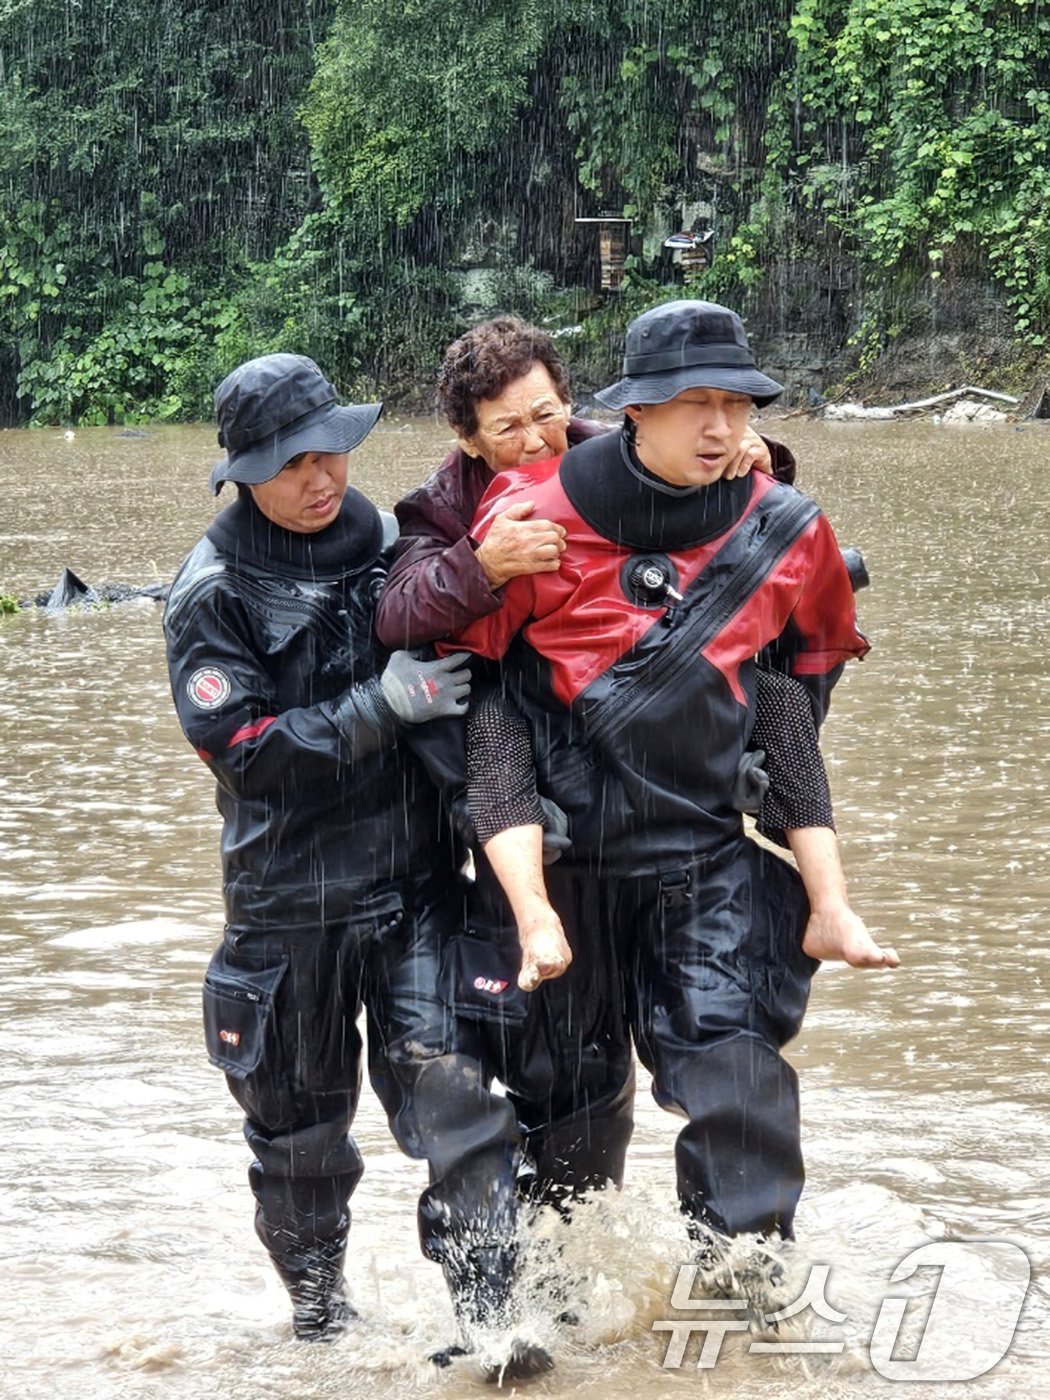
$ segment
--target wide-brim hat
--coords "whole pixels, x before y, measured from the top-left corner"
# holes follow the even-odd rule
[[[341,453],[353,450],[368,435],[383,411],[383,404],[341,405],[335,389],[312,360],[302,355],[275,354],[259,357],[240,366],[224,379],[214,393],[219,430],[219,442],[228,454],[213,466],[210,485],[216,494],[226,480],[256,486],[274,478],[291,458],[308,451]]]
[[[705,301],[676,300],[639,315],[627,328],[622,379],[595,394],[595,399],[610,409],[621,410],[632,404],[656,404],[669,401],[690,388],[701,387],[748,395],[759,407],[770,403],[782,393],[784,387],[758,370],[739,315],[727,308]]]

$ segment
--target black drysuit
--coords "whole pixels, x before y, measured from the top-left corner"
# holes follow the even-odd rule
[[[173,697],[184,732],[216,778],[227,924],[223,943],[212,958],[203,991],[207,1048],[246,1115],[257,1229],[288,1287],[319,1259],[339,1260],[349,1224],[348,1201],[364,1167],[349,1130],[359,1095],[361,1042],[356,1023],[363,1003],[368,1009],[369,1075],[402,1150],[429,1161],[431,1182],[420,1203],[421,1241],[428,1256],[443,1260],[453,1238],[488,1244],[508,1238],[519,1137],[510,1106],[484,1088],[473,1061],[452,1052],[450,1017],[436,990],[442,950],[463,917],[455,854],[435,786],[417,754],[448,720],[406,729],[388,707],[377,679],[387,656],[373,637],[374,604],[386,573],[382,518],[360,493],[349,490],[337,521],[316,535],[290,533],[266,519],[246,494],[218,516],[175,577],[164,620]]]

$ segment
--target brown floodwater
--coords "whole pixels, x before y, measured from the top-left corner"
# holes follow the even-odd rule
[[[858,599],[873,652],[840,683],[824,736],[854,905],[904,959],[898,973],[821,970],[803,1033],[789,1052],[801,1075],[808,1182],[788,1271],[799,1295],[813,1265],[827,1265],[832,1320],[810,1314],[780,1336],[841,1342],[835,1353],[754,1353],[745,1334],[727,1335],[717,1366],[698,1368],[695,1336],[680,1369],[663,1367],[670,1291],[688,1251],[673,1199],[673,1121],[641,1093],[626,1190],[582,1213],[565,1251],[579,1301],[579,1323],[558,1329],[540,1305],[534,1321],[559,1363],[531,1392],[545,1396],[867,1397],[895,1388],[872,1367],[870,1337],[885,1297],[909,1293],[913,1351],[939,1277],[934,1267],[891,1285],[895,1266],[930,1241],[1006,1240],[1028,1253],[1034,1280],[1007,1356],[979,1379],[923,1383],[919,1396],[1050,1396],[1047,1266],[1050,1261],[1050,803],[1048,799],[1050,576],[1044,506],[1050,431],[1042,425],[952,428],[923,424],[824,424],[792,420],[770,426],[796,449],[802,486],[822,503],[844,544],[861,545],[874,582]],[[418,1255],[413,1208],[426,1168],[400,1157],[367,1090],[356,1127],[368,1167],[355,1199],[349,1277],[363,1325],[331,1348],[293,1344],[285,1298],[254,1235],[238,1113],[201,1047],[199,983],[221,928],[216,819],[209,776],[178,731],[169,697],[157,605],[140,601],[94,610],[0,616],[0,1106],[4,1164],[0,1214],[4,1395],[99,1397],[387,1397],[491,1395],[467,1360],[440,1374],[424,1358],[451,1338],[451,1312],[436,1268]],[[67,564],[90,583],[168,579],[215,510],[206,488],[215,432],[191,426],[125,438],[108,429],[0,433],[0,592],[25,597],[49,588]],[[386,420],[351,459],[352,479],[384,507],[422,478],[448,445],[437,423]],[[968,1247],[962,1293],[933,1329],[962,1374],[995,1334],[1010,1250]]]

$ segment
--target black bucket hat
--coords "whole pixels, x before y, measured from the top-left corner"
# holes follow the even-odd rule
[[[702,387],[749,395],[759,407],[770,403],[783,392],[783,386],[758,371],[739,315],[725,307],[705,301],[679,300],[651,309],[635,319],[627,328],[622,379],[594,395],[607,408],[621,410],[632,404],[656,404],[669,401],[689,388]]]
[[[214,466],[211,475],[212,490],[217,494],[226,480],[255,486],[274,478],[290,459],[303,452],[349,452],[364,440],[382,413],[383,404],[340,405],[336,391],[313,360],[304,356],[281,353],[254,358],[235,369],[217,387],[214,397],[219,442],[228,455]]]

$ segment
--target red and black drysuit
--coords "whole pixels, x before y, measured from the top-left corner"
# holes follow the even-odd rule
[[[503,605],[503,588],[493,588],[475,557],[476,543],[469,535],[480,502],[493,483],[493,473],[484,460],[455,447],[423,484],[407,493],[394,509],[400,526],[390,569],[377,609],[376,628],[383,643],[392,649],[412,647],[454,634],[476,618],[492,613]],[[764,438],[771,455],[774,478],[792,484],[797,463],[786,445]],[[570,448],[609,431],[606,425],[573,416],[566,431]]]
[[[446,972],[456,990],[460,1042],[485,1058],[493,1073],[507,1086],[526,1134],[527,1156],[540,1194],[560,1195],[564,1189],[622,1181],[625,1156],[633,1125],[633,1062],[626,1022],[603,1007],[596,1041],[575,1016],[563,1017],[548,991],[527,1000],[514,989],[517,944],[503,900],[482,861],[480,883],[471,900],[475,924],[488,930],[478,941],[456,940],[449,949]],[[406,495],[395,508],[400,528],[393,563],[377,608],[377,631],[388,647],[414,646],[442,638],[502,608],[506,590],[492,587],[477,559],[469,528],[494,476],[484,460],[454,448],[423,484]],[[785,703],[765,686],[768,720],[764,738],[772,783],[759,820],[771,836],[791,817],[797,826],[800,809],[813,824],[830,824],[830,799],[823,781],[824,802],[807,807],[792,790],[804,760],[820,762],[812,735],[804,733],[784,751]],[[489,745],[506,757],[515,740],[514,719],[483,706],[492,723],[475,729],[476,746],[483,757]],[[796,463],[788,447],[767,439],[775,478],[791,483]],[[566,433],[572,448],[609,432],[603,425],[573,417]],[[496,967],[488,938],[497,909],[503,914],[506,946]],[[499,813],[513,809],[502,768],[490,786],[500,788]],[[548,1021],[562,1049],[553,1059],[544,1047]],[[533,820],[527,797],[514,820]],[[554,1058],[569,1064],[569,1073],[554,1072]],[[488,817],[497,814],[497,803],[485,801]],[[486,986],[502,987],[496,998]]]
[[[796,1075],[778,1051],[799,1029],[815,962],[800,951],[808,907],[798,874],[745,837],[732,793],[754,721],[756,655],[778,639],[820,720],[844,661],[869,649],[856,627],[851,583],[830,526],[809,499],[758,474],[705,487],[676,489],[645,472],[623,435],[609,435],[570,450],[556,471],[523,469],[500,476],[483,503],[474,537],[481,540],[489,519],[520,499],[534,500],[536,513],[566,527],[568,544],[558,572],[514,578],[505,588],[502,608],[465,628],[455,644],[503,663],[504,684],[530,723],[541,789],[569,814],[571,847],[547,879],[575,956],[567,973],[534,993],[548,1005],[546,1045],[556,1082],[572,1082],[585,1098],[612,1103],[631,1072],[622,1051],[625,1013],[660,1103],[688,1117],[677,1143],[678,1189],[683,1208],[698,1229],[788,1233],[803,1182]],[[638,587],[650,568],[663,575],[682,601],[657,600]],[[510,946],[510,930],[495,916],[486,936]],[[576,1064],[581,1044],[592,1049],[594,1064]],[[592,1107],[589,1131],[602,1130]]]
[[[464,915],[453,872],[458,863],[421,751],[442,748],[437,731],[460,722],[440,721],[408,730],[387,706],[378,678],[387,654],[373,637],[374,605],[386,573],[382,519],[369,501],[351,488],[335,523],[314,535],[289,532],[265,519],[246,494],[217,517],[175,578],[164,619],[172,691],[183,731],[216,778],[227,924],[223,942],[212,958],[203,990],[207,1047],[245,1113],[258,1232],[294,1297],[303,1277],[338,1276],[349,1224],[348,1201],[364,1167],[349,1130],[359,1095],[361,1042],[356,1023],[363,1002],[368,1012],[369,1075],[401,1149],[430,1163],[430,1186],[420,1199],[419,1222],[424,1252],[441,1260],[465,1238],[479,1247],[509,1238],[520,1137],[509,1106],[482,1087],[476,1065],[452,1051],[449,1013],[436,992],[442,950]]]

